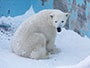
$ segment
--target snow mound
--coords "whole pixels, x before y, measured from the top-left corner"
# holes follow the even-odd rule
[[[34,68],[90,68],[87,66],[90,66],[90,56],[87,55],[90,55],[90,39],[89,39],[86,37],[84,37],[84,38],[80,36],[74,32],[70,30],[67,30],[63,29],[61,33],[57,33],[56,44],[57,47],[61,49],[61,53],[52,55],[51,54],[50,59],[40,60],[34,60],[27,58],[21,57],[14,54],[9,50],[11,49],[4,49],[6,48],[2,45],[4,47],[3,49],[0,45],[0,68],[31,68],[29,67]],[[9,43],[8,45],[10,46]],[[9,40],[8,42],[10,42]],[[84,59],[86,60],[83,60]]]

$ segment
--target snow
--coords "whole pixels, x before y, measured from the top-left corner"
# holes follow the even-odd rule
[[[86,36],[84,37],[79,36],[79,35],[71,30],[65,30],[63,27],[62,32],[58,33],[57,34],[56,41],[55,43],[57,47],[61,49],[61,52],[57,54],[50,55],[50,58],[49,59],[39,60],[35,60],[28,58],[18,56],[12,53],[10,49],[10,41],[12,38],[13,34],[16,30],[19,25],[26,19],[30,16],[34,14],[35,14],[32,7],[23,15],[14,17],[4,17],[4,16],[0,18],[0,24],[2,21],[8,24],[13,25],[11,26],[15,28],[13,30],[15,31],[10,32],[2,33],[0,30],[0,68],[90,68],[90,39],[87,37]],[[6,34],[8,33],[8,35]]]

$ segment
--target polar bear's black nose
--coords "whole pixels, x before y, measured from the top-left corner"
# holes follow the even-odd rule
[[[57,29],[57,32],[61,32],[61,28],[59,26]]]

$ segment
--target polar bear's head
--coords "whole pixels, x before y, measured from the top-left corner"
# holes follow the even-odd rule
[[[57,28],[58,32],[60,32],[62,27],[65,25],[67,20],[70,15],[70,13],[65,13],[59,10],[56,10],[54,11],[49,15],[51,19],[52,23],[53,21],[52,25],[56,28]]]

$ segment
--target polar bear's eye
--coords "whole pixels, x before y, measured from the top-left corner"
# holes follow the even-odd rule
[[[57,21],[54,22],[57,23]]]
[[[68,17],[68,14],[66,14],[66,17]]]
[[[63,23],[64,23],[64,21],[60,21]]]

